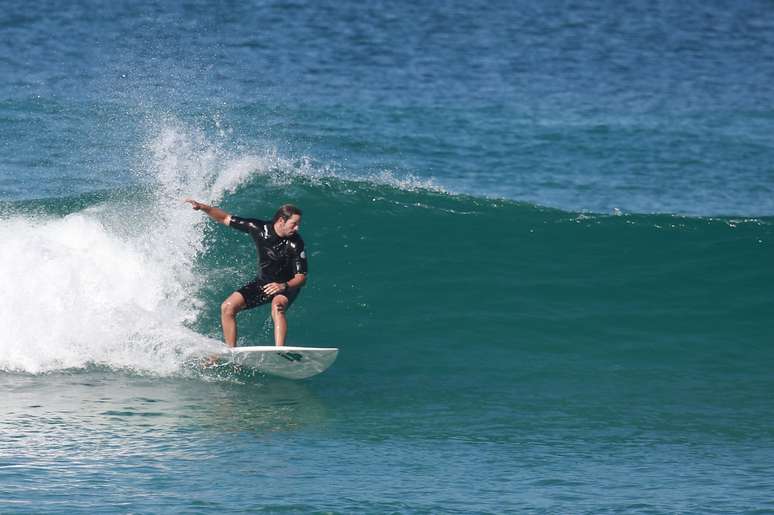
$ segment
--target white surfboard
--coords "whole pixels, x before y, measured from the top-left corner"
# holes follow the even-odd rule
[[[304,379],[318,374],[329,368],[337,358],[338,348],[293,347],[289,346],[278,347],[274,346],[247,346],[228,349],[219,354],[220,360],[242,366],[251,368],[266,374],[292,379]]]

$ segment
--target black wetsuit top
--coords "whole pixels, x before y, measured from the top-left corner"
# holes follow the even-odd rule
[[[304,243],[300,235],[295,234],[287,238],[281,238],[276,233],[272,222],[255,219],[246,219],[231,215],[229,226],[240,231],[250,234],[256,245],[258,256],[258,278],[262,283],[277,282],[281,283],[289,281],[297,274],[307,274],[307,260],[304,248]]]

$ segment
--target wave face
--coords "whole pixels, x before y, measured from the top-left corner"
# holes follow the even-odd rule
[[[723,367],[772,353],[770,323],[774,225],[772,219],[691,218],[666,215],[593,215],[541,208],[533,205],[450,194],[428,183],[382,175],[356,179],[318,168],[308,162],[285,159],[273,152],[241,154],[218,147],[202,134],[178,123],[166,122],[147,143],[142,185],[77,197],[5,204],[0,225],[3,245],[0,251],[2,369],[35,373],[97,364],[163,374],[175,373],[191,352],[202,352],[220,338],[219,302],[255,275],[255,252],[248,237],[205,219],[181,201],[188,195],[240,215],[268,218],[280,203],[293,202],[305,211],[302,229],[310,254],[310,281],[290,314],[290,342],[303,345],[333,345],[347,348],[343,358],[362,368],[375,359],[398,363],[413,362],[417,350],[443,366],[462,367],[475,358],[505,369],[551,354],[581,356],[594,366],[642,366],[642,359],[656,367],[686,363]],[[271,343],[271,327],[266,310],[258,309],[240,316],[241,344]]]

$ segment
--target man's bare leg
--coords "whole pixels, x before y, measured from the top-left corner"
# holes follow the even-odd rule
[[[221,317],[224,339],[227,346],[232,347],[236,347],[237,335],[236,314],[247,306],[244,297],[238,292],[234,292],[221,304]]]
[[[287,332],[287,323],[285,315],[285,312],[288,305],[288,299],[283,295],[276,295],[272,301],[272,318],[274,323],[275,345],[278,346],[284,346]]]

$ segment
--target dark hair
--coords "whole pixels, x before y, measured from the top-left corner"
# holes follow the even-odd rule
[[[302,211],[297,207],[293,205],[289,204],[285,204],[280,207],[276,212],[272,220],[273,223],[277,222],[280,218],[286,221],[294,215],[302,216]]]

